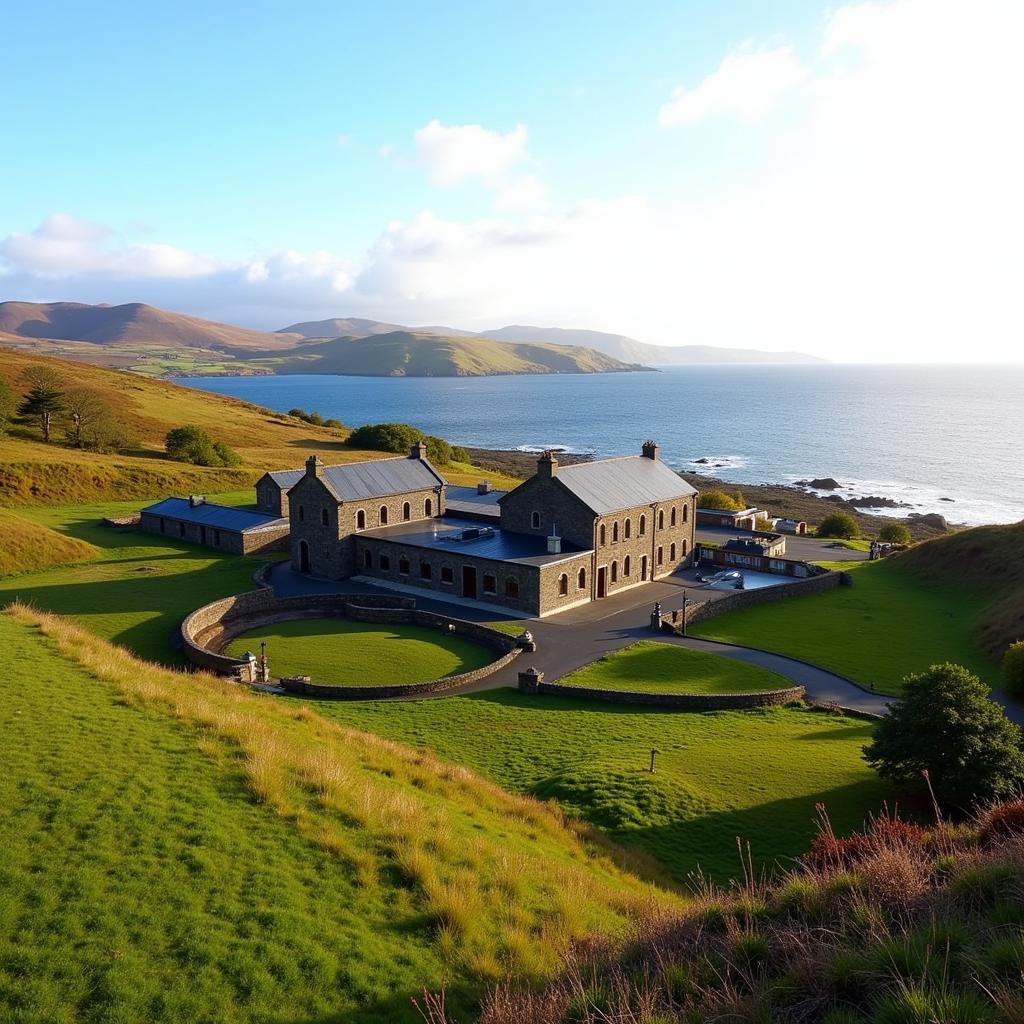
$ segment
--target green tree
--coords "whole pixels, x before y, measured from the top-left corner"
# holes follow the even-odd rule
[[[901,523],[895,522],[884,524],[878,531],[878,538],[881,542],[902,546],[910,545],[911,540],[911,535],[907,526]]]
[[[166,436],[165,449],[170,457],[177,460],[203,466],[214,467],[234,466],[240,464],[241,460],[235,452],[219,441],[214,441],[204,429],[194,425],[188,425],[171,430]]]
[[[860,529],[855,519],[848,512],[835,512],[827,515],[818,527],[816,533],[816,537],[823,538],[856,539],[860,537]]]
[[[67,438],[75,446],[81,448],[90,447],[89,439],[96,436],[96,429],[100,423],[114,419],[111,408],[101,393],[88,387],[75,387],[69,389],[64,397],[62,412],[62,417],[65,423]]]
[[[719,489],[712,489],[700,492],[697,503],[699,508],[728,511],[739,511],[745,506],[737,503],[736,499]]]
[[[1002,666],[1005,692],[1017,697],[1024,697],[1024,640],[1011,644],[1004,655]]]
[[[40,364],[28,367],[23,371],[22,379],[28,386],[28,390],[18,410],[20,414],[38,419],[44,442],[49,443],[54,418],[62,411],[64,404],[63,382],[59,373],[50,366]]]
[[[12,420],[17,411],[18,401],[12,388],[4,377],[0,377],[0,436],[6,434]]]
[[[1007,718],[1002,708],[989,699],[989,688],[962,666],[946,663],[905,679],[902,701],[892,704],[877,728],[872,742],[864,748],[864,757],[883,778],[899,783],[922,784],[925,771],[938,798],[964,809],[975,803],[1011,795],[1024,781],[1024,753],[1020,750],[1021,730]]]
[[[400,423],[366,424],[353,430],[346,440],[346,445],[356,448],[397,453],[408,453],[414,443],[425,439],[424,433],[415,427]]]

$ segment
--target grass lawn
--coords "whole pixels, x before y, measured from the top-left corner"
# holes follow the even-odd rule
[[[307,674],[315,682],[349,686],[366,686],[418,682],[469,671],[487,664],[497,656],[490,650],[468,639],[419,626],[374,625],[335,617],[284,621],[240,635],[227,644],[226,652],[237,657],[249,649],[258,654],[261,639],[267,641],[267,655],[274,676]]]
[[[659,693],[725,694],[759,692],[786,688],[791,685],[789,681],[771,671],[723,657],[654,641],[640,641],[626,648],[613,652],[558,681],[564,685],[611,690]]]
[[[210,600],[253,589],[252,575],[261,563],[258,558],[243,558],[132,529],[111,529],[100,524],[102,517],[138,510],[141,501],[67,507],[20,508],[13,514],[26,523],[43,525],[63,536],[92,544],[99,550],[94,560],[0,579],[0,607],[17,598],[38,608],[73,617],[97,635],[126,647],[145,658],[168,664],[185,663],[174,645],[176,627],[189,612]],[[211,496],[211,500],[240,505],[253,499],[250,490],[224,495]]]
[[[350,725],[435,751],[444,759],[459,762],[486,774],[505,787],[558,801],[563,807],[609,832],[617,840],[651,854],[681,881],[699,865],[721,880],[739,872],[736,837],[751,841],[755,859],[763,864],[802,853],[814,832],[815,804],[825,803],[838,830],[852,830],[891,793],[859,757],[872,727],[864,722],[793,708],[700,714],[653,710],[558,697],[532,697],[502,689],[446,699],[377,703],[316,703],[317,711]],[[658,749],[656,774],[647,772],[651,748]]]
[[[601,928],[616,931],[647,901],[674,902],[623,872],[537,802],[506,793],[470,772],[328,721],[310,709],[207,678],[147,666],[62,620],[21,611],[0,616],[0,646],[6,655],[0,686],[0,1019],[11,1024],[77,1024],[81,1022],[319,1022],[323,1024],[408,1024],[419,1019],[408,999],[447,980],[452,1013],[471,1021],[469,1002],[481,983],[515,971],[533,979],[551,970],[569,941]]]
[[[695,625],[689,630],[693,635],[766,649],[810,661],[884,693],[899,694],[903,677],[947,660],[964,665],[992,685],[998,684],[999,667],[979,650],[973,635],[976,621],[993,599],[993,594],[949,583],[924,582],[892,560],[839,563],[840,567],[854,576],[854,586],[804,598],[790,599],[739,611]]]

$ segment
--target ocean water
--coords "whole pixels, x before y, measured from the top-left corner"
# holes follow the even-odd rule
[[[266,377],[202,377],[181,379],[179,383],[241,398],[282,412],[297,406],[356,426],[369,422],[402,421],[461,445],[533,451],[551,447],[606,456],[636,453],[648,436],[660,442],[663,458],[675,468],[706,472],[734,483],[789,482],[812,477],[833,477],[843,485],[842,496],[880,495],[908,504],[888,514],[938,511],[954,522],[973,524],[1020,521],[1024,516],[1024,366],[942,367],[812,366],[708,366],[673,368],[650,373],[463,378],[371,378],[315,375]]]

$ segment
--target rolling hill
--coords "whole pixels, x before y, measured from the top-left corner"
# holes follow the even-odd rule
[[[665,346],[647,344],[622,335],[586,330],[515,325],[482,332],[480,336],[513,343],[538,342],[567,345],[583,345],[623,361],[657,365],[721,364],[820,363],[825,361],[799,352],[777,352],[703,345]]]
[[[313,373],[364,376],[475,376],[511,374],[590,373],[623,372],[642,369],[588,348],[547,344],[509,344],[482,338],[449,337],[401,330],[362,338],[341,337],[330,341],[300,346],[281,356],[249,358],[250,364],[277,374]]]
[[[247,329],[163,310],[139,302],[115,306],[59,302],[47,304],[20,302],[2,302],[0,306],[0,335],[6,335],[8,343],[22,339],[35,339],[81,342],[99,346],[174,349],[208,349],[224,351],[287,349],[301,341],[301,336]]]

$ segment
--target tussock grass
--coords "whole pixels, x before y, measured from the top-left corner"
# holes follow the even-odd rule
[[[806,861],[775,882],[749,873],[728,887],[701,886],[690,906],[653,915],[626,939],[595,939],[572,947],[556,980],[532,987],[508,979],[493,986],[484,1004],[479,1024],[680,1024],[716,1020],[794,1024],[1020,1024],[1024,1001],[1024,927],[994,915],[991,902],[979,902],[977,878],[997,879],[1002,901],[1024,909],[1024,831],[1002,833],[993,843],[982,840],[983,824],[955,830],[901,828],[896,818],[882,817],[842,848],[851,865],[824,864],[820,853],[835,841],[828,828]],[[446,1024],[451,1018],[438,998],[422,1007],[429,1024]],[[915,879],[914,889],[895,900],[893,887],[872,885],[876,879]],[[761,907],[753,920],[749,907]]]
[[[431,951],[428,959],[469,984],[513,970],[531,975],[543,965],[532,956],[524,965],[513,959],[529,935],[543,944],[546,960],[577,936],[599,930],[615,932],[649,907],[673,899],[616,867],[607,849],[591,844],[584,829],[567,821],[557,810],[525,796],[509,794],[471,771],[446,765],[433,755],[342,726],[315,713],[202,674],[189,675],[144,662],[64,619],[17,604],[8,609],[5,626],[37,634],[38,640],[112,690],[126,707],[161,715],[180,724],[201,748],[241,776],[253,806],[278,818],[316,850],[340,865],[355,887],[344,913],[358,918],[366,906],[382,903],[405,910],[408,932]],[[504,912],[511,892],[515,892],[515,915]]]

